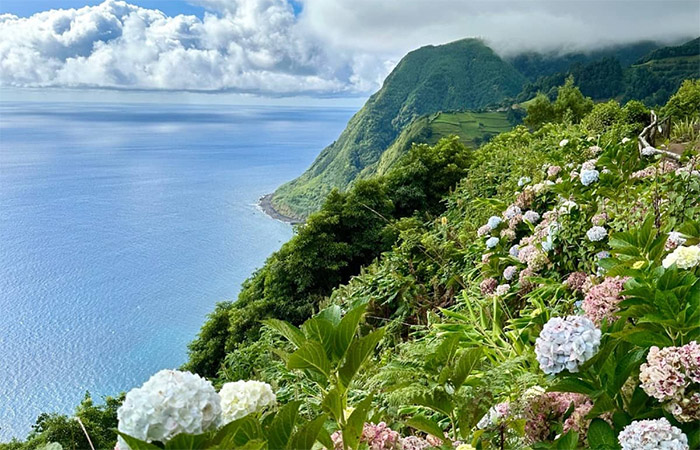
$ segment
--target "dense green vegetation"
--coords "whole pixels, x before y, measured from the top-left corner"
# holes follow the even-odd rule
[[[499,102],[518,93],[525,79],[479,40],[466,39],[445,45],[424,47],[407,54],[387,78],[379,91],[372,96],[363,107],[350,121],[338,140],[322,151],[311,167],[297,179],[280,187],[275,193],[272,202],[274,207],[284,214],[294,217],[305,216],[318,209],[326,195],[334,188],[345,189],[367,167],[377,162],[382,154],[392,143],[406,125],[419,116],[444,111],[475,109]]]
[[[631,64],[627,64],[618,57],[611,55],[598,59],[577,61],[561,71],[541,76],[526,84],[516,98],[516,102],[523,102],[533,97],[538,93],[543,93],[551,99],[555,96],[557,87],[561,85],[567,77],[572,76],[583,94],[597,100],[615,98],[626,101],[634,99],[642,101],[650,106],[660,105],[666,102],[671,94],[678,88],[683,80],[700,77],[700,37],[679,46],[659,48],[653,51]]]
[[[297,324],[302,322],[318,309],[318,304],[329,295],[334,287],[346,282],[364,266],[390,248],[397,236],[396,220],[414,215],[423,220],[440,212],[444,207],[439,201],[467,172],[469,153],[456,138],[442,141],[435,147],[417,145],[384,176],[358,181],[345,194],[334,190],[329,194],[320,211],[311,215],[304,225],[298,226],[296,235],[268,259],[265,265],[246,281],[236,303],[221,303],[212,314],[198,337],[190,346],[190,361],[185,368],[207,376],[215,376],[221,368],[226,354],[249,345],[258,338],[261,319],[276,318]]]

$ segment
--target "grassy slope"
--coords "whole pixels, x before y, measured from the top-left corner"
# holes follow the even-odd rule
[[[479,40],[466,39],[443,45],[423,47],[406,55],[387,78],[382,88],[370,98],[360,111],[352,118],[338,140],[323,150],[311,167],[298,178],[280,187],[275,193],[272,200],[273,206],[284,214],[295,216],[305,216],[316,210],[325,196],[334,187],[344,189],[367,167],[376,163],[384,152],[398,136],[404,127],[420,116],[446,110],[476,109],[502,100],[519,92],[525,79],[515,69],[499,57]]]
[[[476,148],[492,136],[509,130],[513,127],[507,119],[505,112],[455,112],[445,113],[442,112],[420,117],[409,125],[383,154],[377,163],[367,167],[360,176],[365,177],[377,174],[385,174],[401,156],[405,154],[413,143],[426,143],[432,145],[438,142],[441,138],[453,135],[459,137],[460,141],[468,147]]]

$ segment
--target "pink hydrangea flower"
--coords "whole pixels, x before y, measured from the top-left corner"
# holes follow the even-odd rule
[[[494,278],[488,278],[483,280],[480,284],[480,291],[483,296],[492,295],[495,291],[498,285],[498,281]]]
[[[619,295],[624,288],[624,285],[629,278],[613,277],[607,277],[603,282],[592,287],[588,292],[582,304],[582,308],[586,316],[599,326],[606,318],[610,323],[617,318],[615,314],[619,309],[618,304],[624,299]]]
[[[564,423],[564,433],[572,429],[579,432],[585,436],[590,420],[585,419],[585,415],[589,412],[593,405],[590,399],[585,395],[573,393],[547,392],[527,399],[527,403],[524,405],[523,416],[525,420],[525,433],[530,442],[540,442],[555,439],[555,424],[562,421],[565,414],[573,404],[574,409],[572,414]]]
[[[587,292],[591,288],[591,284],[590,279],[585,272],[574,272],[569,275],[564,283],[565,283],[568,288],[574,291],[581,292]]]
[[[367,444],[370,450],[397,450],[401,449],[401,440],[398,433],[387,426],[383,421],[378,424],[370,423],[364,423],[362,434],[360,440],[363,443]],[[343,440],[341,431],[336,431],[331,436],[335,450],[343,450]]]
[[[651,347],[645,363],[641,365],[639,377],[642,389],[650,396],[664,403],[665,408],[675,416],[678,421],[687,422],[700,419],[700,394],[687,392],[693,385],[700,383],[700,346],[696,341],[692,341],[686,345],[679,347],[668,347],[661,349],[655,346]]]

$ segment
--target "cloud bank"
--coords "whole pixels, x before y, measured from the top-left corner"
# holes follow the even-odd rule
[[[99,5],[77,9],[45,11],[25,18],[7,14],[0,15],[0,83],[4,86],[35,87],[93,87],[122,89],[250,92],[269,95],[341,95],[364,94],[375,90],[403,53],[426,44],[438,44],[465,37],[482,37],[503,55],[523,50],[583,50],[644,39],[667,41],[700,34],[700,3],[693,1],[552,1],[518,0],[503,1],[445,0],[301,0],[301,13],[296,14],[290,0],[191,0],[209,10],[202,18],[186,15],[170,16],[121,1],[108,0]]]

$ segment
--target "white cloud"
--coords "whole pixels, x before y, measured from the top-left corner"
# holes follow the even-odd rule
[[[618,1],[458,0],[302,0],[302,13],[296,16],[289,0],[191,0],[209,10],[203,18],[181,15],[175,17],[115,0],[108,0],[99,5],[77,9],[45,11],[26,18],[0,14],[0,83],[5,86],[46,86],[254,92],[275,95],[310,93],[316,95],[340,95],[374,91],[398,59],[407,51],[426,44],[438,44],[469,36],[483,37],[499,51],[506,54],[525,49],[550,50],[583,49],[642,39],[670,40],[699,33],[700,5],[697,1]]]

